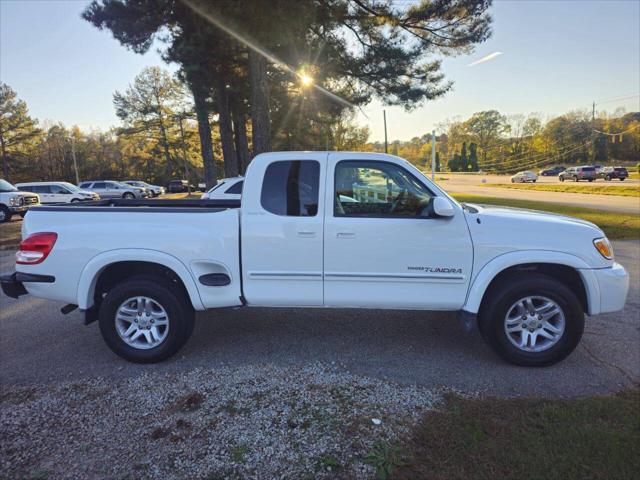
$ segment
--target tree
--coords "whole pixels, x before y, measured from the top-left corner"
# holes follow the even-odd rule
[[[39,134],[39,130],[36,127],[36,123],[28,114],[26,102],[18,99],[17,94],[9,85],[0,82],[0,153],[2,157],[2,173],[4,178],[10,180],[10,170],[9,161],[25,154],[24,150],[27,142]]]
[[[173,161],[171,153],[171,129],[175,127],[177,114],[190,108],[186,101],[186,97],[183,85],[167,72],[157,67],[147,67],[136,77],[125,93],[115,92],[113,98],[117,116],[123,121],[127,130],[132,131],[143,129],[148,131],[157,130],[159,144],[162,148],[167,176],[171,174],[173,167]]]
[[[464,122],[463,127],[469,136],[474,140],[481,152],[481,163],[486,164],[490,149],[495,147],[503,137],[504,133],[508,132],[509,128],[506,122],[506,117],[495,110],[474,113],[471,118]]]

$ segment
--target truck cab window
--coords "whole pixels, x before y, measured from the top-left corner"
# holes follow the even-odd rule
[[[269,212],[277,215],[288,216],[316,216],[318,209],[319,183],[320,166],[318,161],[306,160],[304,161],[279,161],[272,163],[267,167],[262,184],[261,199],[262,207]]]
[[[379,217],[402,218],[423,216],[433,194],[411,174],[403,168],[392,163],[384,162],[341,161],[337,164],[335,172],[335,191],[334,216]]]

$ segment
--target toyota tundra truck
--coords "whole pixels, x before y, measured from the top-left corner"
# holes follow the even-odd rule
[[[188,341],[193,329],[195,311],[228,307],[296,307],[397,309],[456,311],[464,327],[477,328],[490,347],[504,359],[517,365],[538,366],[556,363],[574,351],[583,333],[585,317],[623,309],[629,284],[627,271],[615,261],[612,246],[597,225],[579,219],[526,210],[488,207],[457,202],[406,160],[386,154],[347,152],[287,152],[259,154],[248,167],[241,200],[110,200],[32,208],[22,224],[23,239],[16,255],[16,272],[1,279],[3,292],[13,298],[25,294],[66,303],[62,314],[80,308],[87,324],[97,319],[104,341],[115,353],[130,361],[145,363],[164,361]]]

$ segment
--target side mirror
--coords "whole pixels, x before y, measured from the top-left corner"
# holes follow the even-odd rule
[[[432,201],[432,212],[434,216],[439,217],[450,217],[454,216],[455,212],[454,208],[451,204],[446,198],[440,197],[435,197]]]

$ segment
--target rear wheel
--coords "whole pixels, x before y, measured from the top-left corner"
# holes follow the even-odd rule
[[[620,180],[620,181],[624,181],[625,179],[625,177],[621,177]]]
[[[112,289],[103,300],[99,312],[99,324],[102,335],[109,348],[124,359],[137,363],[156,363],[169,358],[181,348],[191,335],[194,324],[194,311],[185,295],[167,282],[152,276],[141,275],[126,280]]]
[[[589,182],[592,182],[596,179],[589,178],[591,179],[588,179]]]
[[[578,182],[578,177],[576,176],[574,176],[573,179],[574,182]]]
[[[12,216],[12,212],[5,206],[4,205],[0,205],[0,223],[8,222],[10,221]]]
[[[564,182],[565,178],[564,180],[564,177],[559,177],[560,182]]]
[[[612,178],[608,175],[604,177],[605,182],[606,181],[610,181],[611,179]]]
[[[496,353],[510,363],[525,366],[543,366],[555,364],[568,356],[577,346],[582,336],[584,328],[584,314],[580,303],[576,296],[566,285],[552,277],[541,274],[514,274],[493,287],[483,302],[479,316],[480,329],[485,340]]]

